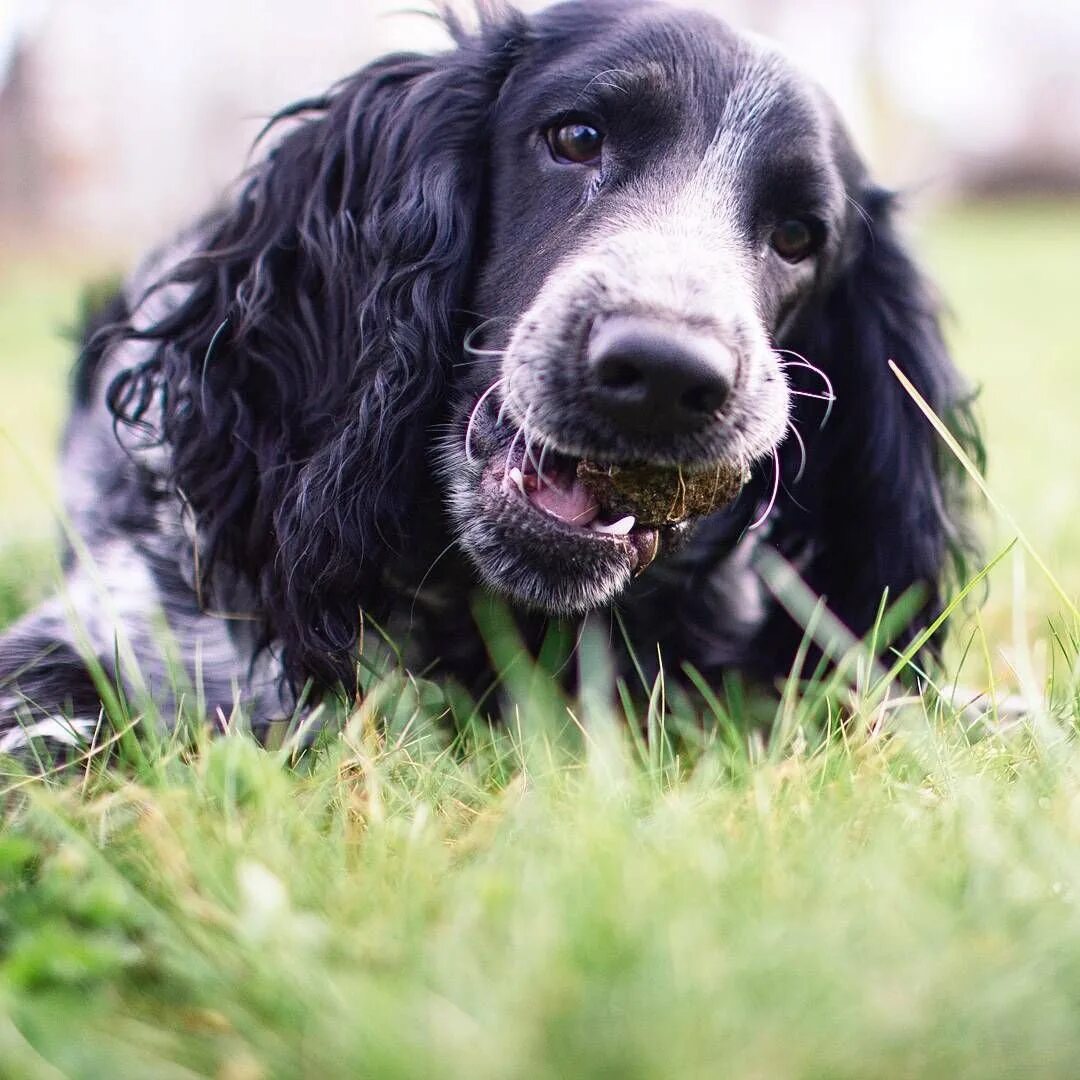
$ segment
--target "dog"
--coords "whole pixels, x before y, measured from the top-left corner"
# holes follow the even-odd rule
[[[768,684],[789,674],[805,631],[761,579],[759,555],[779,556],[857,640],[872,631],[883,597],[914,596],[918,616],[931,612],[968,547],[964,492],[925,419],[890,371],[891,360],[968,447],[978,445],[966,388],[942,344],[936,299],[895,230],[895,197],[872,182],[831,101],[775,48],[703,13],[647,0],[568,0],[530,18],[509,8],[481,11],[476,29],[446,16],[455,47],[439,55],[389,55],[271,121],[267,149],[223,204],[145,262],[90,321],[77,370],[61,465],[70,535],[64,589],[13,626],[0,642],[0,750],[15,751],[36,735],[60,743],[84,740],[98,723],[106,688],[147,695],[165,714],[180,706],[177,669],[209,711],[241,704],[256,722],[288,717],[301,703],[356,690],[358,660],[377,632],[398,642],[408,665],[477,687],[493,674],[473,610],[495,595],[510,607],[524,641],[535,648],[550,623],[617,618],[616,663],[695,670],[714,683],[733,670]]]

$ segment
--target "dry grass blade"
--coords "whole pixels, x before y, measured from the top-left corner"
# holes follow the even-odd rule
[[[1080,620],[1080,610],[1057,579],[1014,518],[995,496],[979,471],[956,439],[895,362],[889,359],[889,366],[900,383],[946,444],[990,504],[1015,533],[1019,542],[1042,572],[1066,608],[1074,618]]]

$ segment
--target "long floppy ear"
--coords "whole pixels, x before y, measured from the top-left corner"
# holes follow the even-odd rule
[[[275,118],[290,130],[250,176],[235,202],[203,225],[192,253],[160,283],[183,300],[153,326],[133,328],[131,335],[156,343],[151,359],[112,384],[109,403],[121,421],[145,422],[162,402],[162,434],[171,451],[172,479],[197,523],[203,587],[219,608],[230,602],[222,583],[238,578],[253,590],[268,641],[280,641],[287,673],[296,685],[313,675],[319,688],[352,682],[361,609],[377,613],[384,563],[400,544],[424,461],[429,425],[439,404],[456,341],[455,315],[470,281],[485,166],[488,113],[512,58],[515,27],[505,20],[469,37],[452,24],[459,48],[442,56],[396,55],[374,63],[321,98],[300,103]]]
[[[782,344],[829,374],[835,394],[831,415],[818,433],[822,413],[818,402],[798,396],[794,420],[809,437],[808,464],[803,480],[792,488],[794,503],[787,503],[773,541],[801,566],[805,579],[851,629],[861,636],[871,628],[885,588],[893,602],[913,587],[921,590],[923,616],[939,602],[941,588],[950,569],[963,574],[969,541],[965,518],[966,498],[958,465],[888,367],[891,359],[979,461],[982,451],[970,410],[971,399],[949,357],[941,335],[934,292],[913,263],[894,229],[892,194],[872,188],[853,209],[852,232],[859,238],[819,303],[805,313]],[[820,394],[823,388],[810,370],[796,366],[788,369],[797,390]]]

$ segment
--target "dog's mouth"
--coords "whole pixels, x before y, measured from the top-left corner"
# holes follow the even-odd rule
[[[732,502],[750,476],[743,463],[717,463],[710,468],[693,472],[642,462],[604,464],[547,449],[541,455],[514,445],[505,458],[491,462],[486,470],[489,490],[494,480],[506,511],[518,515],[520,529],[547,537],[557,548],[561,541],[569,558],[579,545],[587,544],[626,563],[633,577],[642,574],[665,548],[673,546],[689,523]]]
[[[579,474],[583,461],[560,454],[547,453],[542,463],[523,453],[520,461],[505,471],[501,486],[502,494],[527,515],[541,515],[538,519],[524,523],[534,528],[547,526],[574,539],[590,540],[622,550],[629,559],[632,573],[641,573],[653,562],[660,548],[660,527],[641,518],[628,506],[617,507],[602,500],[599,492]]]
[[[633,438],[623,439],[624,446],[607,446],[601,432],[594,447],[586,440],[560,445],[556,432],[523,423],[502,424],[491,408],[483,413],[483,395],[469,414],[462,439],[447,456],[450,508],[459,543],[487,587],[528,607],[558,616],[583,614],[613,602],[633,581],[659,560],[680,550],[692,539],[694,523],[732,504],[750,480],[751,457],[740,431],[733,428],[717,435],[711,453],[691,439],[685,448],[664,444],[663,455],[653,452],[646,439],[635,454]]]

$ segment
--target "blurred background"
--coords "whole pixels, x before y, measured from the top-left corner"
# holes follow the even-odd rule
[[[445,41],[436,22],[417,13],[424,0],[185,0],[184,4],[125,0],[0,0],[0,68],[0,219],[5,231],[39,244],[45,236],[137,251],[201,208],[233,177],[264,117],[281,104],[317,91],[384,50],[437,47]],[[1080,191],[1080,4],[1049,0],[698,0],[700,6],[776,39],[830,91],[885,181],[928,189],[941,196]]]
[[[87,280],[122,271],[134,257],[206,207],[242,168],[252,139],[269,113],[286,102],[319,90],[388,48],[438,48],[446,39],[411,0],[186,0],[185,4],[126,0],[0,0],[0,619],[11,614],[46,585],[52,542],[52,466],[73,349],[61,333],[75,322],[79,290]],[[1072,314],[1080,282],[1080,4],[1056,0],[695,0],[698,5],[776,40],[835,97],[880,180],[907,192],[915,241],[950,304],[949,334],[960,365],[983,390],[981,412],[989,433],[992,487],[1021,522],[1072,596],[1080,595],[1080,526],[1074,461],[1080,451],[1080,347]],[[1058,607],[1043,581],[1024,582],[1022,561],[996,579],[984,620],[994,628],[1006,670],[1009,638],[1042,626]],[[1008,533],[987,525],[991,544]]]

